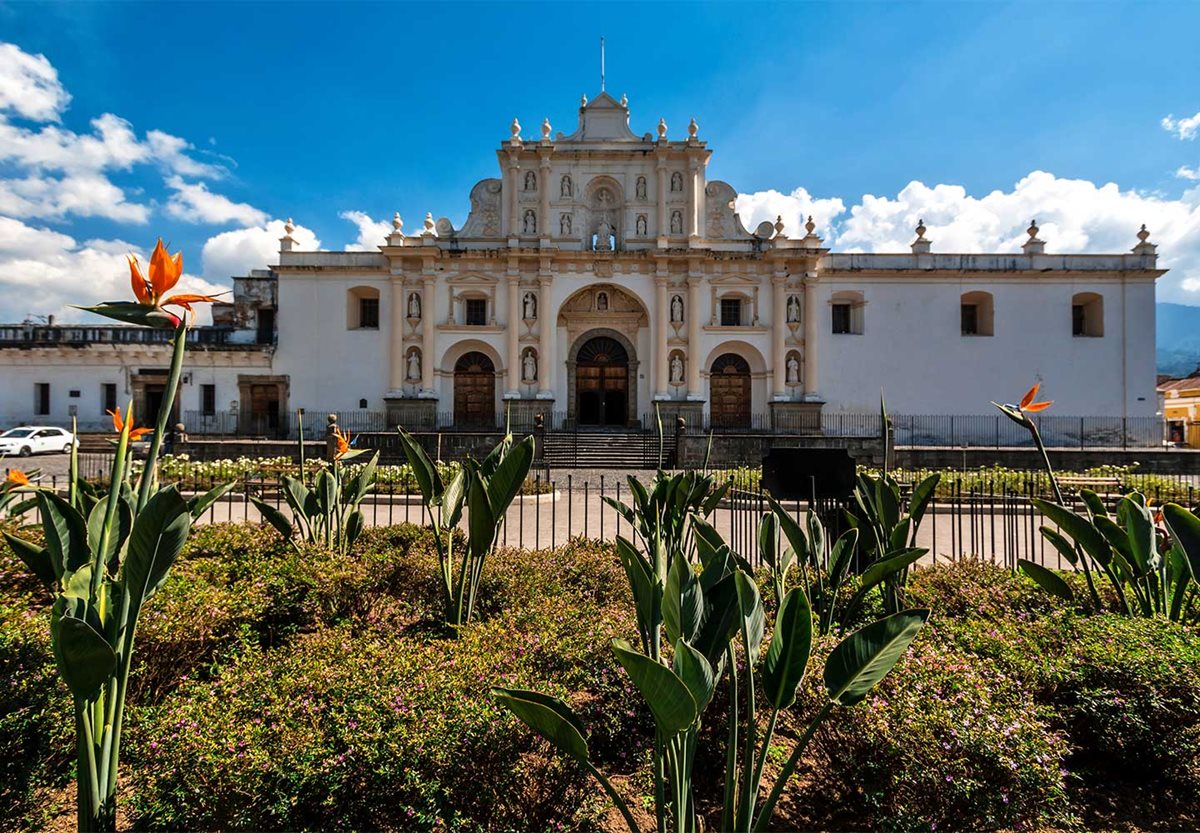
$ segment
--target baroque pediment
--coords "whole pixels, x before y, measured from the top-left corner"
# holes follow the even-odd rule
[[[629,126],[629,110],[627,105],[615,99],[606,92],[603,92],[579,108],[579,122],[577,130],[569,135],[557,134],[555,142],[560,143],[631,142],[642,142],[646,140],[634,134]]]

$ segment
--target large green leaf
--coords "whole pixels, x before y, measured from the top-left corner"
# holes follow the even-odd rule
[[[468,478],[467,469],[460,466],[458,470],[445,486],[441,498],[438,502],[439,522],[443,529],[454,529],[460,522],[465,501]]]
[[[292,522],[283,512],[255,496],[249,496],[249,500],[259,512],[261,517],[281,534],[285,539],[290,541],[294,534]]]
[[[775,628],[764,663],[763,686],[769,702],[777,709],[789,708],[795,701],[797,689],[804,676],[811,651],[813,628],[812,613],[809,601],[802,588],[796,588],[786,593],[776,619]]]
[[[924,479],[913,488],[909,506],[909,516],[912,520],[912,530],[914,534],[922,520],[934,495],[941,478],[941,473],[936,473]]]
[[[893,614],[870,624],[853,633],[837,645],[831,653],[825,665],[824,680],[830,700],[842,706],[850,706],[862,700],[869,692],[896,664],[927,621],[930,611],[926,609],[912,609]]]
[[[468,520],[468,537],[470,553],[473,558],[482,558],[488,553],[493,543],[499,519],[493,514],[485,483],[478,470],[471,470],[468,475],[469,480],[467,496]]]
[[[929,550],[922,548],[914,548],[889,555],[873,563],[861,576],[859,588],[846,606],[846,616],[850,617],[864,601],[868,593],[877,585],[881,584],[910,566],[924,556]]]
[[[1200,583],[1200,518],[1180,505],[1171,503],[1164,506],[1162,512],[1169,532],[1186,557],[1194,580]]]
[[[351,506],[357,506],[367,494],[374,484],[380,452],[376,451],[367,462],[358,471],[351,480],[346,489],[343,500]]]
[[[675,649],[673,667],[676,674],[689,689],[698,707],[698,711],[702,713],[710,701],[715,688],[716,680],[713,669],[703,654],[693,647],[686,640],[680,639],[674,643]]]
[[[811,547],[803,530],[797,522],[771,495],[767,494],[766,497],[779,527],[787,541],[791,549],[802,562],[807,563],[811,561]]]
[[[1068,583],[1056,572],[1032,561],[1023,558],[1017,560],[1020,570],[1047,592],[1070,602],[1074,600],[1074,594]]]
[[[175,329],[180,322],[178,317],[156,306],[139,304],[135,302],[107,302],[94,306],[80,306],[76,308],[103,316],[120,322],[159,329]]]
[[[701,625],[703,613],[703,599],[699,581],[692,569],[690,562],[680,554],[675,556],[669,569],[663,593],[662,608],[663,624],[669,640],[673,643],[681,638],[690,641],[694,639]]]
[[[627,641],[616,639],[612,644],[616,657],[646,701],[660,730],[667,736],[672,736],[689,728],[698,719],[698,706],[688,687],[675,672],[634,649]]]
[[[217,485],[203,494],[191,497],[188,501],[189,512],[194,520],[198,520],[210,507],[227,494],[237,485],[234,480]]]
[[[53,587],[60,577],[60,571],[56,571],[56,566],[52,561],[47,548],[39,546],[3,531],[3,536],[13,551],[38,579],[48,587]]]
[[[91,553],[88,544],[87,524],[84,518],[67,500],[52,492],[38,491],[37,496],[47,549],[52,562],[56,564],[56,573],[73,572],[91,560]]]
[[[80,700],[88,700],[94,697],[103,685],[112,675],[116,667],[116,655],[104,637],[83,619],[67,616],[52,618],[52,640],[56,662],[61,676],[74,696]]]
[[[1059,527],[1068,536],[1080,545],[1091,558],[1102,566],[1106,566],[1112,559],[1112,552],[1108,542],[1101,533],[1086,519],[1067,508],[1038,498],[1033,498],[1032,502],[1044,516]]]
[[[410,434],[402,428],[398,428],[401,445],[409,465],[412,469],[419,488],[426,504],[433,505],[436,500],[440,499],[443,489],[441,480],[436,468],[418,441]]]
[[[701,651],[712,665],[716,665],[720,658],[724,654],[742,619],[739,602],[738,581],[739,572],[731,572],[705,592],[706,615],[699,634],[695,642],[695,647]]]
[[[187,505],[174,486],[160,490],[151,498],[135,520],[128,546],[128,551],[122,574],[124,589],[129,594],[130,609],[136,617],[144,600],[152,596],[161,586],[184,545],[190,530],[191,518]]]
[[[101,563],[115,566],[119,552],[129,536],[133,525],[133,514],[132,509],[127,502],[118,498],[118,508],[114,515],[109,531],[105,551],[101,556]],[[88,517],[87,523],[89,547],[92,552],[99,552],[101,539],[103,537],[108,503],[111,495],[105,495],[93,507]]]
[[[733,574],[737,596],[740,617],[739,626],[742,632],[744,646],[748,653],[748,661],[755,664],[758,660],[765,627],[765,611],[757,585],[751,576],[739,570]]]
[[[858,538],[858,529],[849,529],[839,537],[833,548],[830,557],[829,584],[831,593],[834,598],[845,580],[852,562]]]
[[[523,689],[491,688],[491,694],[495,699],[561,752],[581,762],[589,761],[589,752],[582,722],[569,706],[558,698]]]
[[[1149,509],[1142,504],[1126,497],[1120,502],[1124,512],[1128,546],[1135,566],[1142,575],[1152,569],[1157,555],[1156,536],[1154,522]]]
[[[499,461],[493,473],[487,480],[487,490],[493,513],[496,517],[502,517],[520,491],[527,477],[534,457],[535,447],[534,437],[531,435],[512,445]]]
[[[1058,532],[1050,527],[1044,525],[1039,527],[1040,532],[1045,539],[1051,543],[1054,547],[1066,561],[1074,567],[1078,562],[1078,556],[1075,547],[1063,536]]]

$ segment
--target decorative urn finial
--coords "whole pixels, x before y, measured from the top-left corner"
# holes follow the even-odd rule
[[[551,124],[548,118],[545,118],[541,126],[542,141],[549,141],[551,132]]]
[[[1144,243],[1149,239],[1150,233],[1147,229],[1146,225],[1142,224],[1137,236],[1140,242]]]
[[[1030,239],[1035,239],[1040,230],[1037,224],[1036,219],[1032,219],[1030,225],[1027,230],[1027,234],[1029,235]]]
[[[781,215],[777,215],[777,220],[775,221],[774,228],[777,235],[782,235],[784,229],[784,225]]]
[[[294,227],[293,223],[292,218],[289,217],[286,221],[284,227],[285,234],[290,235],[294,231]]]
[[[510,141],[514,144],[519,144],[521,140],[520,138],[521,126],[517,118],[514,117],[510,127],[511,137]]]
[[[813,220],[812,215],[809,215],[807,221],[805,225],[806,230],[809,235],[812,235],[815,231],[816,226]]]
[[[666,139],[667,133],[667,125],[664,118],[660,118],[657,128],[658,139],[661,141]]]
[[[688,128],[689,139],[694,140],[696,139],[698,131],[698,126],[696,121],[694,117],[690,121]]]
[[[919,239],[923,239],[927,229],[924,223],[923,219],[919,219],[918,224],[915,231]]]
[[[435,223],[431,212],[427,212],[424,222],[424,234],[433,234],[435,231]]]
[[[586,94],[582,94],[580,104],[581,107],[586,107],[588,102],[588,98],[587,98]]]
[[[392,226],[395,232],[401,232],[403,226],[403,222],[399,213],[395,211],[392,221]]]
[[[628,98],[626,94],[622,94],[620,102],[622,107],[628,107]]]

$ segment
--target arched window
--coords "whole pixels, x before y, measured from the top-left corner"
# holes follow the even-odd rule
[[[864,316],[865,301],[864,294],[860,291],[838,291],[833,293],[831,300],[832,322],[832,334],[863,334],[865,323]]]
[[[965,336],[994,336],[994,305],[992,293],[982,291],[973,291],[962,294],[960,301],[960,312],[961,334]]]
[[[346,312],[348,329],[379,329],[380,323],[380,291],[373,287],[360,286],[348,289]]]
[[[1091,292],[1073,294],[1072,303],[1072,335],[1078,337],[1102,337],[1104,333],[1104,323],[1103,298],[1100,294]]]

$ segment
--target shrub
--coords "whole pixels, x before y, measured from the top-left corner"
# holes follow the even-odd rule
[[[814,739],[820,776],[811,783],[793,782],[793,803],[801,806],[835,808],[838,816],[848,816],[853,828],[870,827],[887,831],[978,830],[1063,824],[1069,816],[1062,761],[1068,749],[1062,735],[1047,728],[1045,710],[1031,706],[1029,689],[938,639],[938,622],[932,619],[927,632],[860,708],[837,710]],[[807,681],[810,696],[817,698],[819,681]]]

